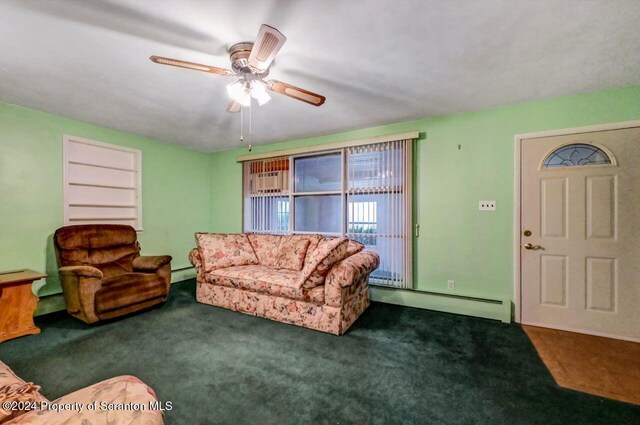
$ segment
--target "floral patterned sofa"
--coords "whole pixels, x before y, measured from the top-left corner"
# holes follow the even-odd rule
[[[190,252],[189,258],[197,271],[197,286],[196,297],[199,302],[338,335],[343,334],[369,305],[368,277],[379,265],[379,257],[375,252],[363,251],[364,246],[358,242],[344,238],[326,238],[319,235],[218,234],[195,233],[197,247]]]
[[[72,424],[95,425],[160,425],[164,424],[162,411],[155,409],[156,396],[153,390],[137,378],[132,376],[119,376],[87,387],[50,402],[38,392],[40,387],[31,383],[27,383],[16,375],[8,366],[0,361],[0,425],[68,425]],[[128,410],[120,409],[120,405],[133,407]],[[94,405],[94,409],[89,408]]]

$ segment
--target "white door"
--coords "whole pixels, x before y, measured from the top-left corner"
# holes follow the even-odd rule
[[[636,341],[640,341],[640,127],[523,140],[521,154],[521,302],[521,323]]]

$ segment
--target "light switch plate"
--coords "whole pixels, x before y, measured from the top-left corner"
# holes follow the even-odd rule
[[[479,210],[482,211],[495,211],[496,209],[496,201],[494,200],[483,200],[479,201]]]

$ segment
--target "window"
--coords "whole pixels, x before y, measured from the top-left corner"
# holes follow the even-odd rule
[[[248,232],[286,234],[322,234],[328,236],[345,236],[363,243],[368,249],[376,251],[381,256],[381,265],[371,276],[371,283],[389,286],[408,287],[411,281],[411,139],[402,140],[339,148],[324,152],[308,153],[249,161],[244,164],[244,230]]]
[[[142,230],[141,198],[141,151],[70,136],[64,136],[63,154],[64,194],[64,225],[101,223],[110,224],[129,224],[137,230]]]
[[[379,283],[394,286],[405,286],[408,265],[411,261],[410,255],[411,231],[410,176],[411,168],[409,164],[411,144],[401,141],[393,141],[378,144],[352,147],[347,149],[348,158],[347,165],[347,195],[349,210],[347,233],[348,237],[359,241],[378,253],[381,259],[380,267],[371,275],[373,283]]]
[[[289,223],[289,202],[288,198],[283,200],[277,200],[277,231],[287,231]]]
[[[547,156],[543,163],[543,168],[551,168],[571,166],[596,165],[611,164],[611,159],[603,150],[593,145],[580,143],[576,143],[560,147]]]
[[[360,241],[366,245],[376,245],[377,241],[376,235],[377,233],[377,201],[367,201],[365,202],[349,202],[348,207],[348,227],[347,232],[351,235],[360,235]]]
[[[244,224],[249,226],[247,231],[259,233],[267,233],[284,234],[289,232],[291,217],[290,219],[289,174],[289,158],[274,158],[273,159],[261,160],[245,163],[244,170]]]

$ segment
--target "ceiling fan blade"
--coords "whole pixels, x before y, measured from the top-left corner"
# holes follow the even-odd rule
[[[275,80],[269,80],[267,83],[267,87],[271,90],[315,106],[320,106],[325,103],[326,97],[282,82]]]
[[[227,107],[226,111],[230,113],[235,113],[239,112],[241,108],[241,104],[231,99]]]
[[[250,67],[260,72],[267,70],[278,52],[284,44],[287,38],[275,28],[267,25],[263,24],[260,29],[248,59]]]
[[[174,66],[179,67],[211,73],[225,76],[230,75],[234,75],[234,73],[230,70],[211,66],[202,64],[184,61],[176,59],[168,58],[154,55],[150,57],[150,60],[156,63],[166,65]]]

